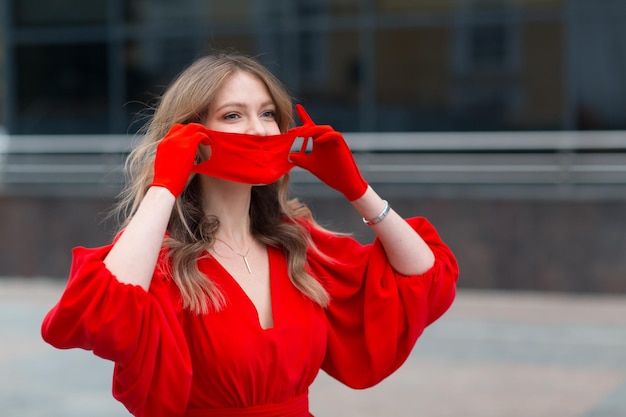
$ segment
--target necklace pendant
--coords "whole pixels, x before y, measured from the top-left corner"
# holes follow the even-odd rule
[[[243,256],[243,259],[247,269],[250,275],[252,272],[246,256]]]

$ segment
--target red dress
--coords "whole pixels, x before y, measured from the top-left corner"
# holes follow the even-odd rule
[[[274,326],[268,329],[261,328],[255,307],[239,285],[214,258],[199,261],[199,269],[212,278],[227,298],[227,305],[221,312],[198,315],[182,309],[178,287],[158,267],[148,292],[137,286],[121,283],[105,268],[103,261],[111,245],[95,249],[75,248],[69,280],[61,299],[43,319],[42,334],[46,341],[58,348],[80,348],[92,350],[96,355],[114,361],[113,395],[136,417],[276,416],[293,417],[310,416],[308,408],[308,389],[320,369],[351,387],[363,388],[375,385],[393,372],[404,362],[424,328],[443,314],[453,302],[458,271],[454,256],[431,225],[423,217],[407,220],[430,246],[436,257],[435,265],[422,276],[402,276],[392,269],[378,240],[366,246],[349,237],[332,235],[311,228],[312,238],[321,250],[336,259],[332,262],[312,252],[308,256],[309,271],[324,284],[333,299],[326,310],[310,301],[293,286],[287,275],[286,258],[280,249],[268,247]]]

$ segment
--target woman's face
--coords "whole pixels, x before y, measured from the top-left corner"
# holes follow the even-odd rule
[[[207,117],[204,124],[208,129],[218,131],[249,134],[265,136],[270,135],[276,135],[281,133],[275,117],[276,107],[265,84],[255,75],[242,71],[238,71],[230,76],[223,85],[209,107]]]

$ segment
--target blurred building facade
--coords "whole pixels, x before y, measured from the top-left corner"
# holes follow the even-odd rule
[[[443,131],[621,129],[626,127],[626,63],[626,3],[619,0],[300,0],[230,0],[226,2],[202,0],[62,0],[51,2],[32,0],[3,0],[0,46],[2,64],[1,121],[12,134],[89,133],[123,133],[136,128],[135,115],[153,101],[175,74],[196,57],[215,50],[234,50],[257,56],[285,83],[297,100],[305,102],[315,114],[344,131]]]
[[[196,57],[213,51],[234,50],[260,58],[319,122],[331,124],[354,142],[362,170],[401,215],[424,215],[432,221],[456,253],[461,267],[461,285],[466,287],[595,292],[626,292],[626,134],[626,0],[279,0],[55,0],[0,0],[0,123],[10,134],[9,142],[0,134],[0,230],[6,238],[0,241],[0,275],[66,277],[72,246],[107,244],[115,228],[101,221],[116,192],[106,183],[110,167],[119,167],[129,136],[139,128],[140,118],[177,73]],[[294,181],[300,194],[324,224],[368,241],[372,236],[341,196],[316,191],[312,183]]]

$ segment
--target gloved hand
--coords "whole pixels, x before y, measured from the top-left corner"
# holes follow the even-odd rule
[[[210,144],[210,139],[208,131],[203,125],[196,123],[191,123],[187,124],[175,124],[157,146],[154,168],[154,177],[151,185],[166,187],[176,198],[180,195],[186,186],[196,158],[199,144],[201,143],[206,145]]]
[[[356,200],[364,194],[368,186],[367,182],[363,179],[350,150],[341,134],[328,125],[316,125],[300,104],[296,105],[296,111],[303,125],[294,129],[299,137],[304,138],[300,151],[290,153],[289,158],[291,162],[300,167],[306,169],[330,187],[342,193],[350,201]],[[310,138],[313,142],[311,153],[306,153],[307,145]]]

